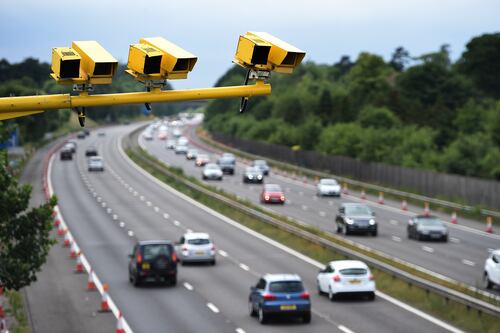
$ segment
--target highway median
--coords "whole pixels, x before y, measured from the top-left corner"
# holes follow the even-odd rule
[[[444,280],[377,252],[362,247],[333,234],[325,232],[281,215],[271,213],[254,204],[212,186],[208,186],[195,178],[186,176],[181,169],[169,167],[139,147],[137,141],[137,136],[142,128],[139,128],[124,138],[122,143],[129,157],[142,168],[163,182],[220,213],[305,255],[322,262],[326,262],[333,259],[354,258],[367,262],[374,269],[379,290],[421,310],[468,331],[475,332],[498,332],[500,328],[498,324],[500,316],[499,300],[471,290],[469,287],[452,280]]]

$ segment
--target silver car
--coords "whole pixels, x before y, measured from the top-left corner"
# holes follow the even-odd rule
[[[319,182],[317,186],[317,195],[320,196],[336,196],[340,197],[341,193],[341,188],[337,181],[334,179],[328,179],[324,178],[319,181]]]
[[[89,172],[94,171],[104,171],[104,163],[102,157],[98,156],[93,156],[88,159],[88,170]]]
[[[204,166],[204,168],[202,172],[202,179],[205,180],[209,179],[216,180],[222,180],[223,178],[223,173],[221,169],[217,164],[213,163],[209,163]]]
[[[175,152],[175,154],[186,154],[188,150],[188,146],[184,145],[176,145],[174,150]]]
[[[429,215],[420,215],[412,217],[409,221],[407,228],[407,234],[409,239],[413,238],[417,240],[429,239],[430,240],[439,240],[447,242],[448,238],[448,229],[446,226],[438,217]]]
[[[179,259],[183,265],[187,262],[208,262],[213,265],[216,265],[216,260],[215,247],[210,237],[207,233],[185,233],[181,238],[175,245],[175,248]]]
[[[176,141],[172,139],[168,139],[166,142],[166,145],[167,149],[174,149],[176,145]]]

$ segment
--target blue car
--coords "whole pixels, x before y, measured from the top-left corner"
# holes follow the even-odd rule
[[[303,323],[310,323],[311,319],[311,309],[310,294],[305,290],[300,276],[293,274],[266,274],[260,278],[256,285],[250,288],[249,303],[249,310],[250,316],[258,316],[260,324],[265,324],[273,316],[282,316],[297,317],[302,318]]]

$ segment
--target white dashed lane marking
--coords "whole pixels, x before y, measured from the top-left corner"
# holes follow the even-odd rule
[[[218,251],[218,252],[221,256],[225,257],[229,256],[228,255],[225,251],[221,250]]]
[[[462,263],[468,266],[474,267],[475,266],[475,262],[465,259],[462,259]]]
[[[422,250],[427,252],[429,253],[433,253],[434,251],[434,249],[430,247],[426,246],[422,246]]]
[[[164,219],[168,219],[169,218],[169,214],[168,213],[164,213],[163,216]]]
[[[454,237],[450,237],[450,242],[455,243],[459,243],[461,242],[460,239]]]
[[[400,223],[398,221],[394,220],[390,220],[390,223],[393,225],[397,225]]]
[[[249,271],[249,267],[247,265],[240,263],[239,266],[240,268],[246,271]]]
[[[396,242],[401,242],[401,238],[397,236],[392,236],[391,239]]]
[[[193,286],[186,282],[184,283],[184,287],[188,290],[192,291],[193,290]]]
[[[353,331],[342,325],[338,325],[338,329],[339,329],[345,333],[354,333]]]
[[[215,313],[219,313],[219,309],[214,305],[211,303],[207,303],[207,307]]]

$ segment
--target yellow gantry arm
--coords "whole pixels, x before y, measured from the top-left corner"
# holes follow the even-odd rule
[[[257,80],[255,85],[221,87],[197,89],[163,91],[156,88],[150,92],[119,93],[113,94],[91,95],[84,93],[74,96],[68,94],[46,95],[18,97],[8,97],[0,98],[0,120],[2,120],[20,117],[53,109],[63,109],[83,107],[116,105],[173,102],[212,99],[242,97],[248,97],[268,95],[271,93],[271,85],[266,83],[262,80]]]

